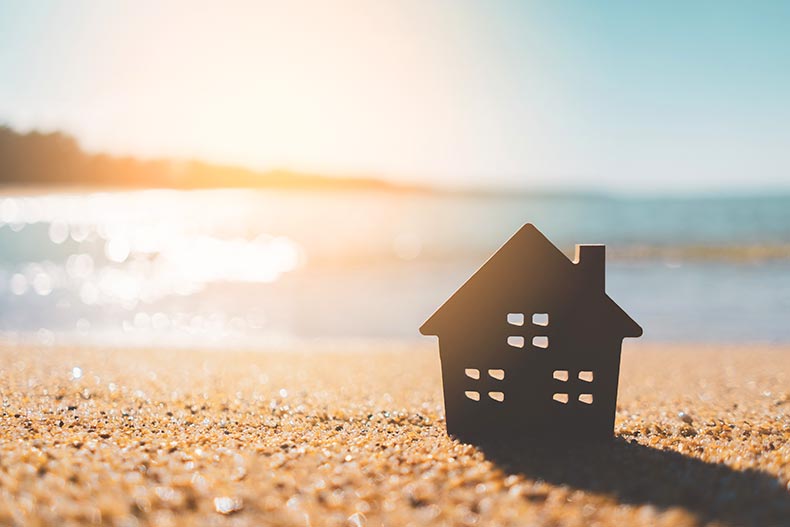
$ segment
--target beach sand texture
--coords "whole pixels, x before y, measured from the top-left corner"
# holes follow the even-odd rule
[[[755,346],[746,347],[625,345],[616,428],[617,439],[605,446],[564,448],[555,453],[526,448],[515,452],[491,447],[484,452],[445,436],[437,346],[428,342],[419,344],[339,342],[262,352],[3,348],[0,352],[0,389],[2,393],[0,452],[0,525],[120,525],[404,526],[448,525],[491,526],[790,525],[790,348]]]

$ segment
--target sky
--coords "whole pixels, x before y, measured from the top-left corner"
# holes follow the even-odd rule
[[[0,121],[18,129],[63,130],[74,134],[87,150],[151,157],[197,158],[261,169],[284,168],[330,174],[378,176],[399,181],[458,187],[504,187],[594,190],[635,193],[790,190],[790,2],[649,2],[407,0],[206,2],[0,0]]]

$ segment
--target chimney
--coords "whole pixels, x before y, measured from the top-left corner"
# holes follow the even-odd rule
[[[581,273],[584,281],[590,288],[605,291],[605,245],[599,244],[597,245],[576,245],[576,257],[575,262]]]

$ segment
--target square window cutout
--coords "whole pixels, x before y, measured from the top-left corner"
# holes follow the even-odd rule
[[[480,393],[476,391],[465,391],[465,396],[469,399],[476,401],[480,401]]]
[[[549,340],[547,336],[535,336],[532,340],[532,346],[544,349],[548,348],[549,342]]]
[[[507,321],[510,325],[519,326],[524,326],[525,317],[523,313],[507,313]]]
[[[569,399],[569,397],[567,393],[556,393],[554,394],[553,395],[553,400],[559,402],[563,404],[567,404]]]
[[[593,382],[594,378],[594,376],[593,371],[587,371],[583,370],[579,372],[578,377],[581,380],[587,382]]]
[[[505,397],[503,392],[495,392],[491,391],[493,392],[488,392],[489,397],[494,400],[498,402],[503,402]]]
[[[553,373],[553,379],[555,379],[563,382],[568,381],[569,378],[569,374],[567,370],[555,370]]]
[[[523,336],[508,336],[507,341],[508,345],[518,348],[523,348],[525,344],[525,340]]]
[[[472,379],[479,380],[480,378],[480,371],[477,369],[470,368],[466,368],[465,371],[465,375],[470,378]]]
[[[593,403],[593,395],[591,394],[580,394],[578,398],[578,400],[582,403],[587,404],[589,405]]]
[[[539,326],[549,326],[549,317],[548,313],[534,313],[532,316],[532,324]]]
[[[505,371],[502,369],[488,369],[488,374],[493,378],[497,380],[503,380],[505,376]]]

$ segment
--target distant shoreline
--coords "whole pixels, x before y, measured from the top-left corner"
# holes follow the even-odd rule
[[[239,166],[213,163],[196,159],[142,158],[85,152],[74,137],[62,132],[20,132],[0,124],[0,195],[38,195],[48,193],[116,192],[160,189],[167,190],[247,189],[343,192],[362,191],[501,199],[582,199],[693,200],[790,197],[790,188],[765,188],[757,191],[742,189],[711,189],[680,193],[672,192],[620,192],[612,189],[555,187],[547,186],[528,188],[477,185],[458,187],[392,181],[374,174],[320,174],[280,168],[260,170]],[[487,180],[481,175],[480,182]]]

